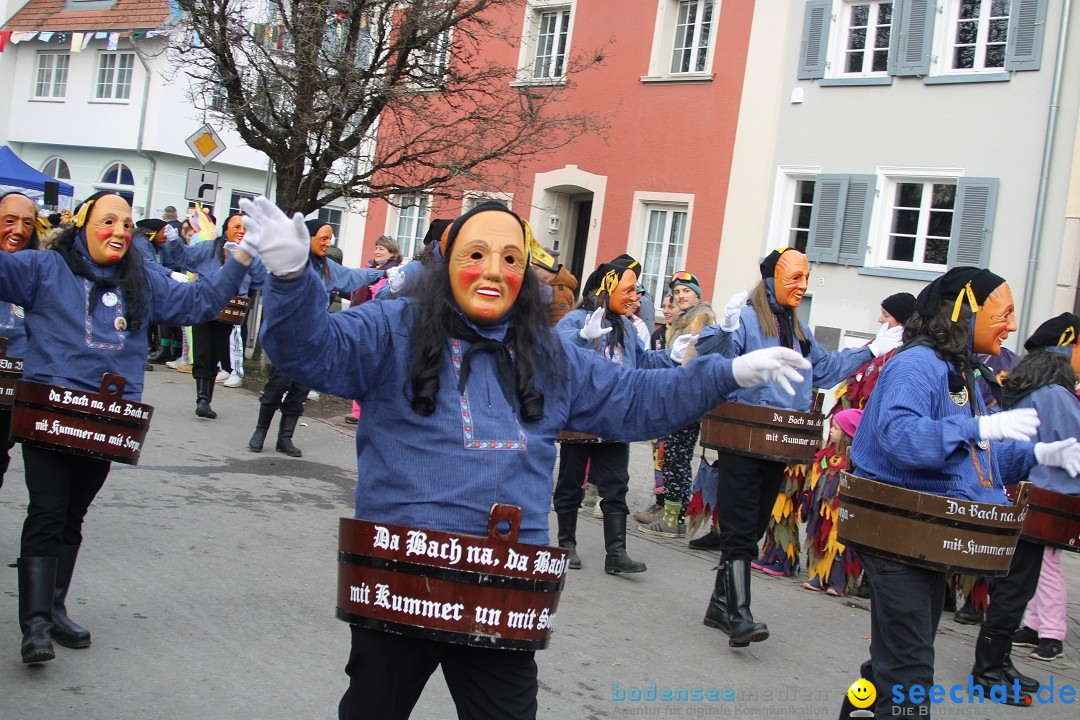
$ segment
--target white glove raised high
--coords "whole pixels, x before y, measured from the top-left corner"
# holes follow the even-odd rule
[[[610,327],[602,327],[602,324],[605,312],[605,308],[600,307],[588,315],[585,323],[579,332],[580,337],[585,340],[593,340],[609,333],[613,329]]]
[[[387,287],[391,293],[396,294],[401,290],[405,282],[405,276],[400,266],[392,266],[386,269]]]
[[[246,232],[243,243],[257,253],[268,271],[275,275],[286,275],[300,270],[306,266],[311,245],[311,239],[302,214],[296,213],[291,219],[264,195],[251,200],[243,197],[240,201],[240,209],[246,214],[244,221]]]
[[[812,367],[810,362],[799,353],[789,348],[771,347],[754,351],[738,357],[732,361],[732,373],[737,384],[744,388],[768,382],[777,382],[790,395],[796,394],[791,382],[801,382],[804,378],[797,370],[808,370]]]
[[[742,310],[746,303],[748,293],[744,292],[738,292],[731,296],[723,310],[723,317],[719,325],[723,331],[730,333],[738,329],[740,322],[739,318]]]
[[[1048,443],[1035,443],[1034,452],[1036,460],[1042,466],[1063,468],[1071,477],[1076,477],[1080,472],[1080,445],[1076,438],[1068,438],[1060,441]]]
[[[902,339],[904,327],[899,325],[891,328],[885,329],[884,324],[882,329],[872,341],[867,345],[875,357],[879,357],[902,345]]]
[[[168,241],[177,239],[179,235],[177,230],[174,226],[166,224],[163,228],[163,232],[165,241]]]
[[[1019,441],[1028,441],[1035,435],[1040,423],[1036,409],[1031,408],[1019,408],[979,417],[978,421],[979,433],[981,440],[1000,441],[1014,440]]]
[[[677,363],[682,363],[689,348],[695,345],[698,334],[685,334],[677,337],[673,340],[670,352],[670,356],[673,361]]]

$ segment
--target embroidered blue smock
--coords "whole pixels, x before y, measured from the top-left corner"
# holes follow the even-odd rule
[[[808,412],[813,406],[813,388],[828,388],[851,376],[864,363],[874,356],[868,348],[853,348],[832,352],[825,350],[814,338],[808,326],[800,322],[803,332],[810,341],[811,349],[807,359],[813,365],[811,373],[803,372],[803,382],[792,383],[796,395],[790,395],[776,382],[738,390],[731,401],[747,404]],[[733,332],[726,332],[718,324],[705,327],[695,343],[699,355],[719,354],[729,358],[734,358],[755,350],[780,346],[779,336],[766,336],[762,333],[757,314],[752,306],[746,306],[741,310],[739,327]]]
[[[652,350],[645,348],[639,339],[632,322],[626,316],[620,316],[624,341],[629,338],[629,352],[624,346],[616,345],[610,342],[612,333],[607,333],[596,341],[581,339],[580,332],[591,312],[580,307],[567,313],[554,327],[554,331],[565,341],[600,355],[609,361],[625,365],[631,368],[670,368],[678,365],[671,360],[669,350]]]
[[[948,374],[951,367],[926,346],[914,346],[897,353],[885,366],[865,408],[850,452],[856,475],[922,492],[981,502],[1008,504],[1002,485],[1022,481],[1035,464],[1032,444],[1017,442],[990,442],[987,450],[979,449],[978,419],[972,412],[972,402],[979,415],[987,414],[985,403],[977,392],[960,406],[949,393]],[[992,485],[984,486],[980,481],[979,472]],[[973,447],[978,461],[978,469],[972,458]]]
[[[1037,410],[1040,420],[1036,441],[1049,443],[1071,438],[1080,438],[1080,404],[1075,393],[1071,392],[1062,386],[1054,384],[1041,387],[1016,401],[1009,408],[1033,408]],[[1062,468],[1037,465],[1031,469],[1027,479],[1038,487],[1060,493],[1076,496],[1080,496],[1080,477],[1073,478]]]
[[[201,242],[186,246],[179,238],[173,238],[162,245],[162,264],[172,269],[189,271],[204,278],[224,266],[222,246],[218,244],[218,240]],[[258,258],[254,257],[236,295],[248,296],[251,291],[262,289],[268,272]]]
[[[311,261],[320,277],[323,277],[320,265],[324,263],[330,268],[330,279],[323,281],[327,292],[351,293],[361,287],[373,284],[385,276],[385,271],[368,268],[351,268],[343,266],[336,262],[322,258],[318,258],[321,263],[317,264],[315,260]]]
[[[179,283],[149,270],[144,270],[147,283],[146,315],[137,331],[116,329],[117,318],[123,317],[127,302],[119,289],[112,290],[117,302],[110,306],[102,299],[90,314],[88,310],[91,282],[73,273],[59,253],[53,251],[25,250],[16,253],[0,253],[0,297],[25,308],[26,347],[23,377],[28,380],[98,393],[103,373],[121,374],[126,380],[122,397],[135,401],[141,400],[149,327],[157,324],[181,326],[205,322],[214,317],[235,294],[249,268],[231,259],[221,270],[198,283]],[[82,236],[75,240],[75,250],[86,259],[93,273],[105,277],[116,275],[116,266],[99,266],[90,259]]]
[[[8,339],[6,355],[12,357],[23,358],[26,352],[27,344],[24,316],[24,309],[19,305],[7,302],[0,302],[0,336]]]
[[[261,334],[265,349],[288,376],[307,386],[360,401],[363,416],[356,433],[358,475],[355,517],[446,531],[485,535],[492,503],[506,503],[523,507],[520,541],[546,545],[557,434],[564,428],[624,441],[662,436],[697,420],[736,388],[728,360],[718,356],[695,360],[683,368],[636,370],[604,360],[598,353],[555,339],[555,350],[561,357],[562,374],[537,376],[537,386],[544,396],[544,418],[524,423],[500,390],[494,353],[474,353],[464,394],[457,393],[458,373],[468,341],[448,339],[434,413],[425,417],[414,412],[405,393],[412,392],[408,374],[412,356],[409,307],[416,299],[405,298],[365,303],[344,313],[328,314],[319,298],[322,282],[311,268],[295,280],[270,277],[264,299],[266,322]],[[484,337],[502,338],[506,322],[474,328]]]

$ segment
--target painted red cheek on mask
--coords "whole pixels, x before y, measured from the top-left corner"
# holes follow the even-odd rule
[[[513,293],[517,293],[522,285],[524,276],[511,272],[505,274],[505,281],[509,289]]]
[[[468,288],[480,278],[483,272],[483,266],[478,264],[473,266],[462,267],[457,274],[458,283],[460,288]]]
[[[113,236],[113,231],[111,227],[106,226],[102,226],[95,229],[95,234],[98,240],[102,241],[102,242],[106,241]]]

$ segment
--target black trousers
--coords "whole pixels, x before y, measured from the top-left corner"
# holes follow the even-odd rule
[[[229,323],[213,320],[209,322],[192,326],[193,363],[192,376],[196,379],[207,379],[212,380],[216,378],[218,364],[225,372],[231,372],[232,368],[230,356],[230,336],[234,326]]]
[[[1020,539],[1018,543],[1010,565],[1009,573],[1006,577],[994,579],[989,592],[989,605],[982,624],[982,630],[989,635],[1010,637],[1018,629],[1027,605],[1035,593],[1041,570],[1044,546]]]
[[[417,639],[380,631],[370,630],[353,625],[351,651],[346,671],[351,683],[339,703],[338,720],[406,720],[435,668],[440,666],[457,710],[459,720],[534,720],[537,712],[537,668],[533,652],[471,647],[438,641]]]
[[[275,366],[272,366],[260,395],[260,402],[263,407],[281,411],[282,415],[303,415],[304,406],[310,387],[295,382]]]
[[[778,493],[784,478],[785,463],[720,452],[717,463],[719,470],[717,509],[718,523],[721,531],[723,560],[751,560],[757,557],[757,545],[764,533]]]
[[[5,475],[10,463],[10,452],[16,443],[10,438],[11,422],[11,411],[8,406],[0,407],[0,487],[2,487]]]
[[[61,545],[81,545],[83,520],[91,503],[103,485],[111,466],[111,462],[23,444],[23,452],[26,485],[29,493],[29,503],[21,541],[21,557],[50,556],[59,556]]]
[[[553,505],[556,513],[576,513],[584,496],[583,486],[587,466],[589,482],[596,485],[601,501],[602,510],[606,513],[628,514],[629,510],[625,501],[628,489],[629,476],[628,471],[629,445],[625,443],[606,442],[582,443],[562,442],[560,450],[560,464],[553,499]]]
[[[876,718],[882,720],[897,717],[929,717],[931,704],[928,699],[916,704],[909,701],[908,691],[914,684],[928,690],[934,683],[934,640],[943,610],[946,584],[946,573],[917,568],[861,553],[860,559],[869,580],[871,596],[871,633],[870,660],[862,666],[861,675],[877,687]],[[899,704],[893,703],[893,685],[903,685],[905,702]],[[894,711],[893,707],[912,708]]]

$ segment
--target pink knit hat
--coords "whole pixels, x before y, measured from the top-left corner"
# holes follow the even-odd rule
[[[838,425],[844,433],[850,437],[854,437],[862,416],[863,411],[859,409],[848,409],[837,412],[834,416],[832,421]]]

